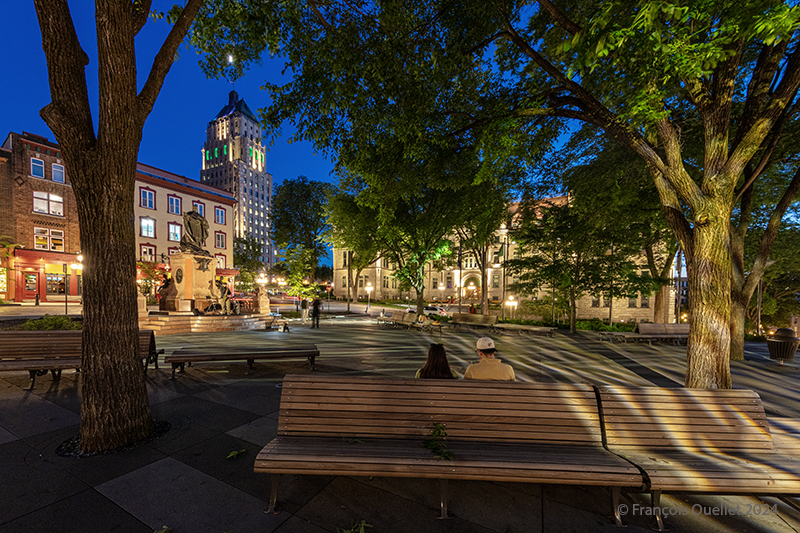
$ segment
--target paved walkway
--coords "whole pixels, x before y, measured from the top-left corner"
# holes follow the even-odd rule
[[[169,368],[149,369],[147,383],[154,417],[171,422],[172,429],[163,437],[128,451],[86,459],[61,458],[54,453],[57,446],[77,433],[79,422],[78,374],[65,373],[59,383],[40,377],[33,393],[22,390],[29,380],[25,372],[0,374],[0,532],[153,532],[167,525],[173,532],[332,532],[363,520],[372,525],[368,533],[465,532],[618,531],[610,522],[610,492],[601,488],[459,481],[451,482],[451,507],[455,520],[437,521],[437,482],[429,480],[316,476],[287,476],[281,487],[282,512],[266,515],[269,477],[251,472],[257,451],[276,434],[281,380],[286,373],[310,373],[307,363],[300,360],[257,364],[250,376],[244,363],[194,365],[172,382]],[[373,374],[409,377],[423,364],[429,342],[442,342],[454,367],[463,369],[474,359],[477,334],[445,330],[441,335],[383,328],[364,318],[324,320],[319,331],[296,325],[288,335],[274,331],[162,336],[156,342],[168,352],[187,346],[221,347],[316,343],[322,352],[316,367],[323,374]],[[550,338],[494,334],[500,357],[513,365],[520,380],[681,387],[686,347],[601,344],[593,333],[557,336]],[[668,519],[672,531],[760,531],[800,532],[800,513],[773,498],[678,495],[664,496],[662,504],[679,510],[698,503],[708,509],[738,506],[742,513],[761,504],[778,505],[779,514],[738,516],[684,515]],[[770,364],[764,345],[748,344],[747,361],[731,365],[736,386],[759,390],[773,423],[781,417],[800,418],[799,371]],[[629,514],[634,504],[647,506],[648,496],[632,494],[623,501],[629,508],[627,532],[650,531],[652,517]],[[235,459],[228,459],[229,452],[246,450]]]

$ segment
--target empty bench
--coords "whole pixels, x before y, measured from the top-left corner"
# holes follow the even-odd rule
[[[663,492],[689,492],[694,493],[795,495],[800,494],[800,440],[782,437],[782,448],[775,447],[761,400],[757,393],[749,390],[722,390],[615,387],[598,387],[608,448],[642,469],[647,474],[647,491],[652,493],[652,508],[660,508],[660,497]],[[664,531],[663,518],[657,514],[658,529]],[[794,428],[800,428],[795,420]],[[791,424],[787,433],[791,434]]]
[[[491,329],[495,327],[499,317],[495,315],[484,315],[464,313],[454,313],[450,324],[455,327],[465,327],[470,330],[480,327],[490,328]]]
[[[184,372],[187,362],[191,367],[191,363],[200,362],[247,361],[248,371],[251,371],[255,360],[269,360],[307,358],[312,370],[315,370],[315,359],[320,355],[316,345],[295,345],[278,347],[260,348],[248,350],[233,349],[227,350],[195,348],[177,350],[164,358],[165,363],[169,363],[173,366],[171,379],[175,379],[176,371]]]
[[[651,344],[654,342],[670,342],[674,344],[678,344],[682,341],[687,342],[689,333],[689,324],[661,323],[638,323],[634,332],[601,332],[601,339],[613,342],[621,341],[626,343],[630,340],[637,342],[645,341]]]
[[[280,474],[374,476],[440,479],[441,517],[447,517],[447,480],[456,479],[601,486],[611,488],[614,515],[620,524],[617,512],[621,487],[643,490],[643,479],[637,467],[604,449],[595,392],[591,386],[579,384],[510,383],[446,380],[394,379],[369,377],[309,376],[287,375],[283,383],[277,436],[262,449],[255,460],[254,472],[271,474],[270,513],[276,508]],[[443,424],[447,434],[446,449],[453,457],[443,460],[421,444],[431,438],[435,424]]]
[[[544,335],[549,337],[553,337],[558,328],[554,327],[503,323],[498,323],[491,327],[493,331],[504,332],[515,332],[520,335],[525,334],[531,334]]]
[[[54,331],[0,331],[0,371],[14,371],[27,370],[31,378],[29,390],[34,390],[35,378],[51,372],[54,381],[59,380],[63,369],[80,369],[82,349],[82,330],[56,330]],[[138,352],[146,368],[152,363],[158,369],[158,357],[164,350],[157,350],[153,331],[140,329],[138,333]]]

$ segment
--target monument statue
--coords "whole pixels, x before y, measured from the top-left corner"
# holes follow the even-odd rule
[[[190,253],[198,255],[211,256],[211,254],[203,248],[203,244],[208,237],[209,231],[209,225],[206,219],[196,211],[194,205],[192,210],[185,213],[183,217],[184,225],[184,230],[180,241],[179,248],[180,252]]]

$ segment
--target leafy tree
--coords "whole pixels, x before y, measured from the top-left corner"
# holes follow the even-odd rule
[[[234,76],[278,38],[275,2],[250,0],[247,11],[260,13],[259,17],[245,17],[240,5],[219,0],[186,0],[183,6],[175,6],[166,17],[173,26],[142,80],[138,79],[135,39],[150,18],[151,0],[123,1],[99,0],[95,3],[99,96],[98,115],[92,116],[85,70],[89,60],[83,49],[71,17],[67,0],[34,0],[34,4],[41,32],[52,100],[39,113],[58,141],[76,198],[81,232],[81,249],[86,259],[84,271],[84,315],[82,361],[80,449],[87,451],[101,451],[121,447],[146,437],[154,428],[142,368],[136,352],[137,330],[135,235],[133,222],[135,170],[143,128],[184,38],[189,34],[199,47],[227,53],[212,58],[208,73],[218,72],[229,53],[234,53],[240,62],[226,67]]]
[[[359,203],[355,195],[347,191],[347,187],[344,183],[341,188],[331,193],[325,213],[328,228],[324,238],[330,246],[344,249],[346,256],[346,264],[348,271],[346,292],[348,312],[351,302],[356,296],[350,290],[363,269],[376,261],[381,255],[382,249],[376,237],[380,227],[378,221],[378,210]]]
[[[772,143],[790,120],[795,120],[800,79],[800,7],[774,0],[734,3],[716,0],[686,7],[655,0],[640,2],[610,0],[599,4],[542,0],[534,7],[523,1],[480,3],[468,0],[440,0],[422,3],[382,2],[355,7],[348,3],[318,5],[292,21],[286,52],[296,77],[286,87],[272,87],[274,101],[265,117],[273,125],[296,116],[297,138],[312,139],[319,147],[339,150],[345,163],[370,158],[379,166],[399,136],[408,158],[421,157],[433,144],[471,152],[490,163],[527,150],[532,158],[554,140],[560,126],[571,120],[593,124],[637,155],[646,164],[668,223],[686,258],[689,279],[691,332],[688,339],[686,387],[730,388],[732,258],[731,218],[738,201],[762,187],[762,168],[772,159]],[[770,217],[776,228],[800,186],[800,173],[784,175]],[[747,283],[762,276],[774,233],[767,232]],[[490,179],[492,165],[484,165],[478,178]],[[697,128],[684,128],[683,118],[690,117]],[[447,177],[453,187],[460,179],[454,174]]]
[[[236,289],[243,292],[249,292],[253,290],[255,281],[259,272],[264,268],[264,264],[261,260],[263,250],[261,242],[252,236],[234,237],[234,266],[239,269],[239,274],[236,279]]]
[[[311,252],[312,269],[318,264],[320,259],[328,257],[328,252],[322,238],[327,228],[324,216],[324,209],[330,187],[328,183],[310,180],[302,175],[297,178],[284,180],[275,190],[272,212],[274,239],[291,247],[301,246]]]
[[[138,272],[140,275],[141,283],[139,283],[140,290],[143,295],[148,296],[152,294],[153,290],[163,278],[163,271],[159,268],[155,262],[139,261],[136,263]]]
[[[283,242],[280,247],[283,251],[281,259],[287,270],[287,286],[286,293],[300,298],[311,298],[318,294],[321,290],[320,286],[310,278],[313,270],[312,262],[314,255],[313,251],[305,248],[301,245],[293,247]]]
[[[780,230],[776,238],[762,282],[762,322],[783,327],[790,327],[791,315],[800,315],[800,257],[797,252],[800,248],[800,227],[795,223]],[[745,248],[748,262],[752,262],[752,256],[758,253],[757,247],[761,239],[757,233],[748,239]],[[757,294],[754,294],[749,303],[746,317],[755,329],[757,322]]]
[[[332,267],[328,265],[320,265],[315,268],[314,273],[314,279],[318,281],[329,281],[333,280],[333,276],[334,272]]]

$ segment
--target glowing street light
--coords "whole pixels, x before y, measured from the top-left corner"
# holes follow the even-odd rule
[[[368,303],[366,308],[366,312],[368,312],[370,307],[370,298],[373,288],[370,281],[366,285],[365,289],[368,295]]]
[[[506,302],[506,306],[511,310],[512,318],[514,318],[515,314],[516,306],[517,308],[518,303],[519,302],[515,301],[513,296],[509,296],[509,298]]]

